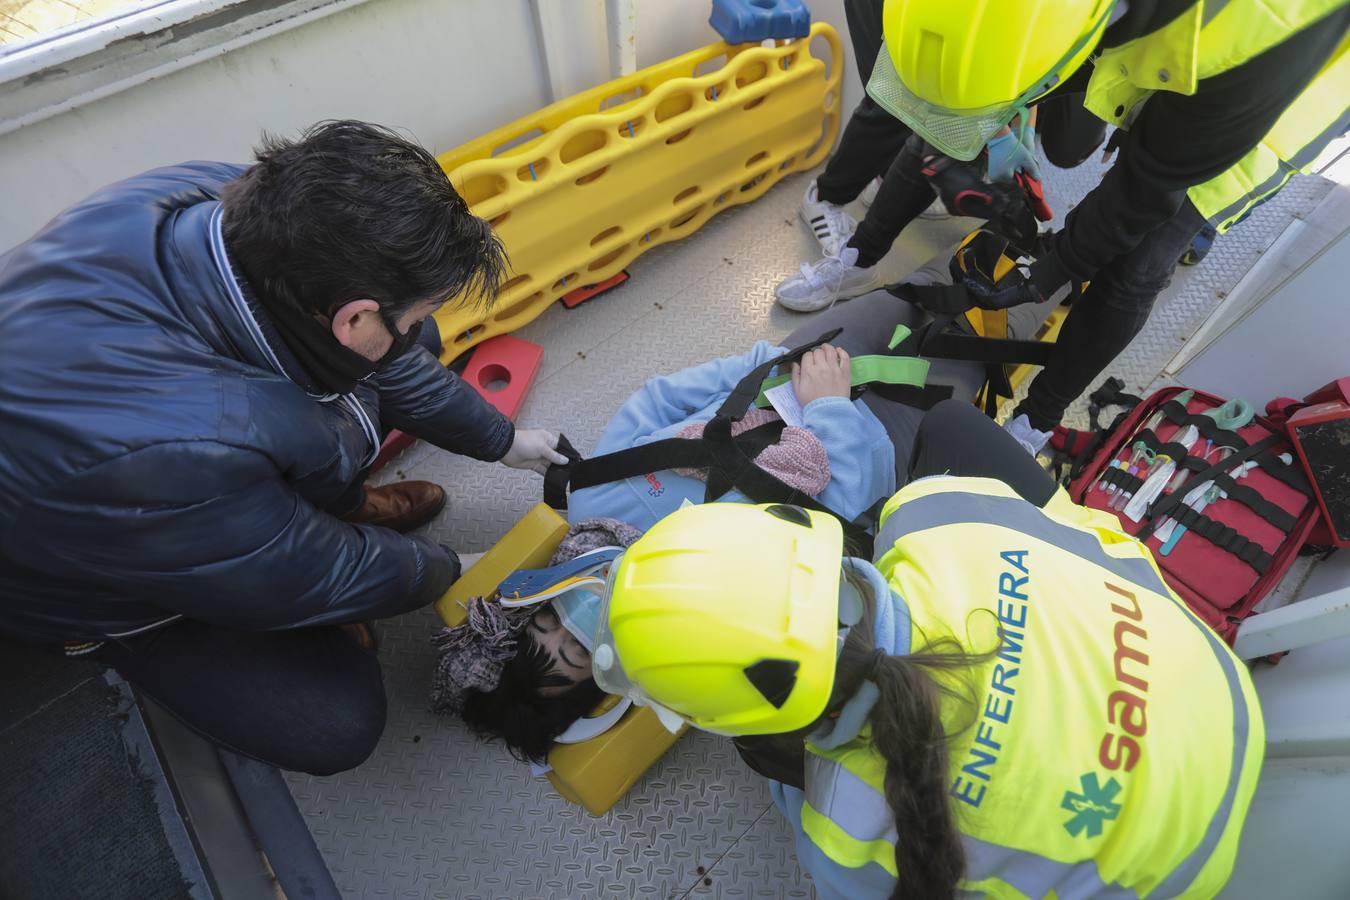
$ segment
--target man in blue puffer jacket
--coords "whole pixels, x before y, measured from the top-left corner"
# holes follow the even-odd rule
[[[460,571],[456,554],[421,537],[398,534],[431,520],[445,503],[439,486],[414,482],[369,489],[362,484],[386,428],[400,428],[452,452],[539,471],[560,460],[553,434],[516,428],[416,342],[424,320],[444,302],[491,302],[507,261],[486,222],[473,216],[427,151],[382,128],[350,121],[321,123],[293,142],[268,139],[251,167],[201,161],[160,169],[105,188],[62,214],[0,261],[0,634],[87,654],[109,665],[196,730],[235,750],[286,768],[329,774],[356,765],[372,751],[384,725],[385,694],[366,621],[411,611],[437,600]]]

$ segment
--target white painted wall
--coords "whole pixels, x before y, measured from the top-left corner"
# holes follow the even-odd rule
[[[1350,895],[1350,839],[1346,838],[1350,812],[1350,637],[1299,648],[1274,667],[1258,663],[1253,674],[1265,718],[1268,742],[1267,758],[1246,825],[1234,874],[1222,896],[1226,900],[1264,900],[1287,897],[1302,900],[1339,900]],[[1350,586],[1350,552],[1341,550],[1313,570],[1300,592],[1300,600]]]
[[[530,0],[373,0],[0,137],[0,249],[24,240],[61,209],[103,185],[152,167],[194,158],[245,160],[262,129],[289,133],[323,118],[352,117],[404,128],[438,153],[549,103],[548,84]],[[553,29],[566,29],[562,56],[556,70],[570,93],[609,80],[609,63],[603,23],[604,0],[536,0],[567,15],[547,15]],[[690,0],[638,0],[638,64],[642,66],[701,46],[718,39],[707,23],[709,3]],[[841,0],[814,0],[813,14],[846,32]],[[858,101],[860,92],[850,59],[846,109]]]
[[[1350,281],[1350,187],[1339,183],[1306,219],[1295,221],[1245,277],[1251,301],[1232,314],[1221,304],[1213,318],[1220,324],[1201,338],[1207,343],[1175,371],[1175,381],[1226,397],[1246,397],[1259,407],[1274,396],[1301,397],[1350,372],[1345,336],[1350,333],[1350,304],[1345,303],[1345,287]]]
[[[1254,309],[1178,372],[1177,379],[1186,385],[1228,397],[1246,397],[1259,406],[1273,396],[1302,397],[1350,372],[1350,355],[1346,351],[1346,335],[1350,333],[1350,306],[1344,302],[1346,284],[1350,282],[1350,226],[1331,245],[1267,296]]]

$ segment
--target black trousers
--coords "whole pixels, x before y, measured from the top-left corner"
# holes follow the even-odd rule
[[[1006,431],[968,402],[951,399],[937,404],[923,417],[908,457],[908,480],[943,474],[958,476],[994,478],[1008,485],[1024,499],[1043,507],[1055,493],[1056,483]],[[743,761],[753,770],[766,777],[804,790],[804,747],[801,735],[767,735],[737,738],[734,743]]]
[[[108,641],[90,656],[113,669],[138,690],[151,697],[192,730],[237,753],[286,769],[325,776],[356,767],[372,753],[386,724],[386,699],[380,665],[374,653],[363,649],[337,626],[265,632],[243,632],[194,621],[183,621],[140,636]]]
[[[1183,253],[1206,222],[1201,214],[1188,199],[1174,216],[1148,234],[1136,247],[1121,255],[1096,274],[1087,290],[1072,306],[1054,348],[1049,364],[1033,379],[1026,398],[1015,411],[1026,414],[1034,427],[1045,432],[1060,422],[1068,406],[1084,393],[1144,327],[1158,295],[1167,287]]]
[[[864,267],[875,265],[889,250],[902,231],[932,203],[937,194],[922,173],[924,156],[933,152],[916,134],[905,141],[887,169],[877,196],[849,243],[860,252],[856,265]],[[1062,168],[1071,168],[1084,162],[1104,140],[1106,124],[1084,109],[1082,93],[1050,97],[1039,106],[1037,128],[1043,152],[1052,163]],[[821,189],[820,197],[829,199]]]
[[[970,403],[946,400],[932,407],[921,422],[909,459],[909,480],[935,475],[946,475],[991,478],[1003,482],[1025,500],[1041,508],[1050,501],[1057,487],[1054,480],[1010,434]]]
[[[822,200],[839,206],[853,201],[872,180],[886,173],[911,133],[906,126],[864,94],[845,126],[840,142],[817,180],[818,197]],[[856,64],[863,86],[867,84],[882,43],[882,10],[885,0],[845,0],[845,11]]]

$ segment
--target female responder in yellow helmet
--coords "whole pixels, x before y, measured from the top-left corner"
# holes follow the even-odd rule
[[[1061,231],[1050,236],[1027,276],[1009,278],[995,289],[968,284],[967,303],[996,309],[1047,297],[1069,282],[1092,282],[1068,316],[1050,364],[1035,378],[1010,427],[1039,450],[1066,409],[1137,334],[1192,238],[1207,221],[1221,232],[1313,161],[1327,143],[1350,127],[1350,0],[895,0],[886,0],[883,15],[884,44],[866,89],[870,96],[942,153],[969,161],[1019,112],[1047,95],[1081,96],[1087,109],[1118,130],[1119,157],[1096,188],[1069,214]],[[921,304],[930,287],[911,294]]]
[[[600,686],[676,714],[698,727],[737,737],[749,764],[771,776],[774,798],[797,832],[797,856],[823,898],[951,897],[958,889],[1000,897],[1212,897],[1227,880],[1261,764],[1264,736],[1261,713],[1245,666],[1167,587],[1145,548],[1118,530],[1115,519],[1072,505],[1041,470],[1007,461],[1031,462],[1010,437],[969,405],[947,401],[930,411],[919,431],[913,466],[918,477],[886,503],[873,562],[844,556],[840,527],[830,516],[789,506],[713,504],[683,509],[662,520],[627,550],[613,569],[592,663]]]

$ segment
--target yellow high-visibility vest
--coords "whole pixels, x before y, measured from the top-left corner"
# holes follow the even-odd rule
[[[1000,481],[939,476],[909,484],[887,503],[882,514],[877,567],[910,610],[910,645],[894,651],[916,653],[935,640],[949,636],[971,653],[994,651],[994,656],[961,672],[935,675],[969,699],[944,701],[942,714],[950,737],[949,799],[956,811],[968,860],[963,888],[997,897],[1213,896],[1231,874],[1242,826],[1259,775],[1264,749],[1264,724],[1247,670],[1227,646],[1168,589],[1146,547],[1120,531],[1113,516],[1075,506],[1061,490],[1043,510],[1023,500]],[[884,796],[885,764],[866,731],[832,751],[809,744],[801,825],[806,836],[835,864],[856,870],[878,865],[895,877],[896,826]]]
[[[1238,67],[1345,4],[1346,0],[1201,0],[1164,27],[1106,51],[1096,60],[1084,106],[1106,122],[1126,128],[1145,101],[1155,90],[1194,95],[1199,81]],[[1344,39],[1314,79],[1287,108],[1264,138],[1233,167],[1187,192],[1192,203],[1222,233],[1254,205],[1280,188],[1294,174],[1307,168],[1329,141],[1350,129],[1350,39]]]

